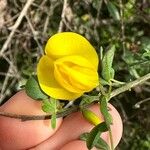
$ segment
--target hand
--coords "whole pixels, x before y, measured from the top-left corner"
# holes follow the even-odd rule
[[[91,130],[93,126],[85,120],[80,112],[76,112],[68,116],[64,119],[61,118],[57,119],[57,126],[54,131],[51,127],[50,120],[37,120],[27,121],[23,122],[18,119],[11,118],[5,117],[0,116],[0,150],[21,150],[25,149],[34,150],[87,150],[85,142],[79,140],[79,136],[83,133]],[[28,97],[24,91],[20,91],[11,98],[5,104],[0,107],[0,111],[2,111],[17,114],[36,115],[40,115],[45,114],[41,109],[41,102],[32,100],[30,97]],[[113,118],[112,132],[114,144],[116,147],[121,138],[122,134],[122,122],[119,114],[113,106],[109,104],[111,114]],[[102,116],[99,112],[99,106],[96,104],[89,108],[102,118]],[[109,136],[107,132],[102,134],[102,138],[109,143]]]

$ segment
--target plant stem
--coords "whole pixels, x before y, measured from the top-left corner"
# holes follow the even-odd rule
[[[20,121],[38,120],[44,120],[51,119],[51,114],[43,115],[22,115],[16,114],[5,112],[0,112],[0,116],[3,116],[11,118],[20,119],[22,120]],[[73,106],[75,107],[71,107],[70,109],[66,109],[63,111],[59,112],[56,114],[56,118],[64,117],[70,114],[79,110],[79,107],[75,106],[77,107]]]
[[[128,83],[119,88],[112,91],[110,95],[110,100],[113,96],[114,97],[138,85],[141,84],[147,80],[150,79],[150,73],[149,73],[145,75],[144,76],[139,78],[134,81]],[[51,115],[50,114],[46,115],[23,115],[15,114],[4,112],[0,112],[0,116],[3,116],[11,118],[21,119],[22,121],[33,120],[41,120],[50,119],[51,117]],[[57,118],[62,117],[64,117],[70,114],[71,113],[75,112],[80,110],[80,106],[75,106],[73,107],[72,107],[68,109],[61,112],[57,113]],[[94,99],[92,103],[84,106],[82,107],[86,107],[85,108],[90,106],[91,105],[95,102],[99,101],[99,96],[94,96]]]
[[[123,82],[113,79],[110,80],[116,83],[124,85],[126,83],[124,82]]]
[[[21,119],[21,121],[25,121],[36,120],[44,120],[51,119],[51,114],[43,115],[24,115],[16,114],[5,112],[0,112],[0,116],[8,117],[10,118]],[[74,106],[68,109],[65,109],[61,111],[56,114],[56,118],[59,118],[67,116],[72,113],[75,112],[79,111],[80,109],[80,107],[76,105],[77,106]],[[81,107],[83,108],[87,108],[95,102],[94,100],[93,102],[89,104],[85,104],[85,105]]]
[[[110,98],[114,97],[118,95],[119,95],[119,94],[131,89],[132,88],[138,85],[143,83],[145,81],[149,79],[150,79],[150,73],[149,73],[145,75],[144,76],[139,78],[134,81],[130,82],[119,88],[112,91],[110,95]]]
[[[147,98],[138,102],[133,106],[136,108],[140,108],[140,105],[146,102],[150,101],[150,97],[148,98]]]
[[[110,142],[111,146],[111,150],[114,150],[113,138],[111,128],[109,130]]]

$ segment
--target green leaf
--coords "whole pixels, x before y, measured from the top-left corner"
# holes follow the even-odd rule
[[[143,53],[142,57],[146,58],[144,57],[150,58],[150,50],[146,51],[145,53]]]
[[[43,111],[48,113],[49,112],[53,112],[53,107],[51,105],[49,100],[47,99],[48,100],[43,100],[42,111],[43,109]]]
[[[141,42],[141,49],[143,49],[147,51],[150,51],[150,38],[146,37],[142,37]]]
[[[86,132],[82,134],[81,134],[79,138],[80,138],[80,140],[86,141],[89,135],[89,134],[90,133]]]
[[[113,18],[115,20],[119,21],[120,19],[120,17],[119,12],[117,8],[112,2],[108,1],[106,5],[107,5],[107,8],[110,14]]]
[[[45,112],[53,114],[57,112],[57,109],[58,103],[56,99],[50,98],[50,101],[49,99],[43,100],[42,110]]]
[[[113,60],[115,51],[115,46],[113,45],[106,53],[103,58],[102,61],[102,75],[103,79],[104,79],[109,82],[112,78],[113,76],[114,78],[114,71],[112,67]]]
[[[100,109],[102,114],[103,114],[105,122],[106,122],[107,126],[107,127],[111,127],[110,126],[112,123],[112,118],[109,112],[108,111],[107,103],[107,99],[104,97],[103,96],[100,102]]]
[[[50,98],[50,100],[48,99],[43,101],[42,109],[43,111],[51,114],[51,127],[54,129],[56,126],[56,114],[59,102],[58,104],[58,100],[54,99],[55,98]]]
[[[41,100],[49,98],[48,97],[45,93],[43,93],[38,83],[37,78],[38,77],[32,76],[31,76],[26,83],[25,88],[27,95],[35,100]]]
[[[95,142],[95,147],[102,150],[110,150],[110,148],[108,144],[107,144],[100,136],[98,140],[96,144]],[[80,140],[87,141],[88,137],[89,137],[90,133],[86,133],[88,132],[81,134],[80,136]]]
[[[100,137],[97,142],[95,146],[97,148],[103,150],[110,150],[110,148],[108,144]]]
[[[86,142],[87,146],[89,150],[93,148],[96,144],[97,143],[102,132],[104,132],[108,131],[108,130],[107,126],[105,122],[98,124],[97,126],[93,128],[89,134],[89,135]]]
[[[92,96],[84,95],[80,103],[80,107],[85,106],[83,105],[89,104],[93,102],[95,98],[95,96]]]
[[[114,79],[115,73],[114,69],[112,67],[110,70],[110,78],[113,79]]]
[[[54,113],[53,115],[52,113],[51,120],[51,126],[54,130],[56,127],[56,113]]]
[[[109,85],[109,82],[108,82],[102,78],[100,78],[100,84],[104,86],[105,85]]]

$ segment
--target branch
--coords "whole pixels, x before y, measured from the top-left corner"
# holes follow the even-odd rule
[[[4,44],[0,52],[0,57],[4,55],[2,54],[7,50],[8,46],[11,41],[11,39],[12,39],[14,34],[16,30],[20,24],[23,18],[27,12],[27,11],[32,3],[33,3],[34,0],[27,0],[27,1],[19,16],[14,25],[12,30]]]
[[[43,115],[24,115],[16,114],[5,112],[0,112],[0,116],[8,117],[10,118],[21,119],[21,121],[37,120],[44,120],[51,119],[51,114]],[[57,114],[56,116],[57,118],[64,117],[74,112],[77,112],[79,109],[79,107],[75,106],[69,109],[67,109],[58,113]]]
[[[116,96],[140,84],[141,84],[147,80],[149,80],[150,78],[150,73],[146,75],[137,79],[134,81],[130,82],[123,86],[111,92],[110,97],[111,98]],[[0,116],[3,116],[11,118],[20,119],[23,121],[36,120],[42,120],[51,119],[51,115],[50,114],[46,115],[23,115],[15,114],[4,112],[0,112]],[[80,110],[80,106],[75,106],[70,108],[69,108],[57,113],[56,117],[58,117],[56,118],[64,117],[74,112],[76,112]],[[86,105],[82,106],[82,108],[86,108],[88,107],[99,100],[99,96],[94,96],[94,98],[92,102],[92,103],[88,104],[84,104]]]
[[[114,90],[114,91],[111,92],[110,97],[111,98],[116,96],[119,95],[119,94],[131,89],[132,88],[140,84],[141,84],[147,80],[150,79],[150,73],[149,73],[145,75],[144,76],[139,78],[134,81],[130,82],[119,88]]]
[[[67,6],[67,0],[64,0],[62,12],[61,16],[61,20],[59,26],[58,32],[62,32],[63,31],[64,21],[65,17],[66,13],[65,15]]]
[[[10,118],[21,119],[21,121],[25,121],[36,120],[44,120],[51,119],[51,114],[45,115],[22,115],[16,114],[5,112],[0,112],[0,116],[8,117]],[[56,118],[59,118],[67,116],[72,113],[75,112],[79,111],[80,110],[80,106],[76,106],[78,105],[75,106],[68,109],[64,109],[63,111],[59,112],[56,114]],[[96,102],[94,100],[93,102],[89,104],[84,104],[86,105],[82,106],[82,110],[84,108],[87,108],[94,103]]]

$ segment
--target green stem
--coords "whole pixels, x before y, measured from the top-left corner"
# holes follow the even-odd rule
[[[150,79],[150,73],[149,73],[145,75],[144,76],[139,78],[134,81],[130,82],[119,88],[112,91],[110,95],[110,98],[114,97],[118,95],[119,95],[119,94],[131,89],[132,88],[140,84],[141,84],[147,80]]]
[[[123,82],[113,79],[110,80],[116,83],[121,84],[122,84],[122,85],[126,83],[124,82]]]
[[[21,119],[21,121],[25,121],[36,120],[46,120],[51,119],[51,114],[43,115],[24,115],[16,114],[5,112],[0,112],[0,116],[8,117],[10,118]],[[67,116],[72,113],[75,112],[80,111],[80,107],[76,105],[77,106],[74,106],[68,109],[65,109],[59,112],[57,112],[56,117],[57,118],[59,118]],[[93,102],[89,104],[84,104],[86,105],[82,106],[82,110],[83,108],[87,108],[95,102],[94,100]]]
[[[112,91],[112,85],[111,81],[109,81],[109,85],[108,94],[108,98],[107,98],[109,102],[110,98],[110,95]]]
[[[99,85],[100,91],[102,94],[102,95],[106,96],[107,95],[105,91],[103,86],[100,84]],[[100,82],[99,81],[99,83],[100,83]]]
[[[114,150],[113,138],[111,128],[109,128],[109,134],[110,138],[111,150]]]
[[[112,133],[110,126],[109,127],[109,134],[110,138],[111,150],[114,150],[113,138]],[[109,86],[110,84],[109,88],[108,93],[108,102],[110,99],[110,95],[112,91],[112,84],[110,80],[109,84],[110,82]]]
[[[119,88],[112,91],[110,95],[110,98],[114,97],[136,86],[145,82],[145,81],[150,79],[150,73],[149,73],[145,75],[144,76],[139,78],[134,81],[128,83]],[[33,120],[41,120],[50,119],[51,117],[51,115],[21,115],[15,114],[4,112],[0,112],[0,116],[3,116],[11,118],[21,119],[22,121]],[[75,106],[77,107],[72,107],[67,109],[67,110],[57,113],[57,118],[62,117],[69,115],[69,114],[77,111],[80,110],[80,106]],[[91,105],[95,102],[99,101],[99,96],[94,96],[94,99],[92,103],[85,106],[85,107],[89,107]]]

